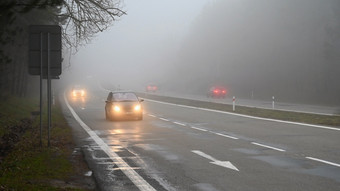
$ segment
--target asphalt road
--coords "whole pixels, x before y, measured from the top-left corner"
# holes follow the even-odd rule
[[[101,190],[243,190],[324,190],[340,190],[340,131],[302,125],[288,124],[271,121],[267,121],[231,115],[220,112],[207,111],[150,100],[144,101],[144,121],[123,121],[113,122],[105,120],[104,103],[107,93],[99,88],[92,88],[85,99],[71,99],[66,92],[65,114],[73,127],[79,132],[83,133],[81,140],[83,150],[90,166]]]

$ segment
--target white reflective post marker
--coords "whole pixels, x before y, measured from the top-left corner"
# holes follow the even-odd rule
[[[276,97],[272,96],[272,109],[275,109],[275,98]]]
[[[235,96],[233,96],[233,111],[235,111]]]

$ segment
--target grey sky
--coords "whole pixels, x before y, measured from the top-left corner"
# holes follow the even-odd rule
[[[76,55],[71,60],[72,65],[71,70],[82,68],[97,74],[112,75],[112,80],[122,79],[125,76],[135,76],[130,81],[134,84],[133,80],[152,81],[161,77],[170,63],[164,63],[164,58],[174,57],[182,39],[186,35],[189,28],[202,9],[210,0],[148,0],[144,1],[138,0],[125,0],[123,3],[123,8],[127,13],[108,30],[99,34],[89,45],[82,47]]]
[[[249,97],[250,92],[255,92],[255,97],[265,99],[274,95],[282,100],[293,101],[300,100],[305,101],[307,96],[312,98],[308,101],[319,102],[323,100],[324,94],[328,96],[328,100],[339,100],[340,91],[338,83],[340,69],[339,64],[339,45],[340,17],[339,0],[299,0],[299,4],[294,0],[187,0],[126,0],[123,8],[128,14],[124,16],[108,30],[100,34],[88,45],[82,48],[71,60],[72,66],[70,71],[72,78],[78,74],[83,75],[95,75],[115,86],[136,90],[143,90],[148,83],[155,83],[159,85],[163,92],[168,91],[186,92],[197,94],[205,94],[208,88],[215,85],[227,86],[231,95]]]

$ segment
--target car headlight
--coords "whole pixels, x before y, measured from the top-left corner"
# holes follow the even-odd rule
[[[141,109],[141,105],[136,105],[134,108],[135,111],[140,111]]]
[[[75,96],[76,96],[76,92],[74,91],[72,91],[72,95]]]
[[[114,108],[113,108],[115,112],[120,112],[120,110],[121,110],[119,106],[114,106]]]

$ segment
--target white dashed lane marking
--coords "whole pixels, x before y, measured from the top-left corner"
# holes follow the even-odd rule
[[[185,126],[187,125],[179,122],[172,122],[175,124],[183,126]]]
[[[266,145],[254,142],[252,142],[252,144],[263,147],[271,149],[282,152],[285,152],[285,150],[278,148]]]
[[[161,120],[169,122],[170,120],[163,118],[158,118]]]
[[[193,126],[188,125],[190,128],[204,132],[208,132],[216,135],[228,138],[236,140],[240,139],[239,138],[232,136],[224,134],[211,131],[205,130],[207,129],[200,128]],[[306,159],[307,159],[319,162],[330,165],[338,167],[340,167],[340,164],[332,162],[331,162],[324,160],[312,157],[306,157]],[[262,144],[255,142],[251,142],[251,144],[266,148],[282,152],[286,152],[286,150],[263,144]],[[172,123],[183,126],[187,126],[186,124],[178,122],[172,122]],[[159,117],[159,119],[164,121],[171,122],[170,120],[165,118]],[[156,117],[155,115],[149,114],[148,115],[152,117]]]
[[[195,129],[201,131],[206,132],[207,130],[200,128],[192,126],[190,126],[190,128]]]
[[[331,162],[324,160],[312,157],[305,157],[308,159],[316,161],[330,165],[338,167],[340,167],[340,164],[336,164],[338,163]]]
[[[223,134],[210,131],[208,132],[221,136],[233,139],[237,140],[238,138],[231,136]]]

